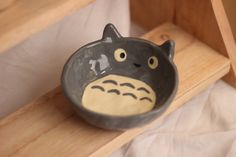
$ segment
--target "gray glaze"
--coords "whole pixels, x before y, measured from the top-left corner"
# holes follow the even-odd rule
[[[102,39],[88,44],[82,47],[73,54],[68,60],[64,67],[61,79],[61,81],[64,93],[71,102],[78,114],[80,116],[88,122],[96,126],[108,129],[124,130],[144,125],[155,119],[165,111],[173,99],[176,93],[178,82],[178,77],[176,68],[173,62],[174,50],[174,41],[169,40],[160,46],[145,40],[136,38],[122,37],[112,24],[107,24],[104,30]],[[130,116],[111,116],[90,111],[83,107],[81,103],[82,101],[82,96],[85,88],[90,82],[108,75],[110,74],[115,74],[140,80],[152,87],[155,92],[158,93],[154,109],[142,114]],[[114,60],[113,52],[118,48],[124,48],[127,52],[127,57],[126,61],[121,63]],[[149,68],[147,63],[148,57],[155,55],[158,59],[158,68],[154,70]]]

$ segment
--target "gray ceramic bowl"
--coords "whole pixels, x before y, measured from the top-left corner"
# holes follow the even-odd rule
[[[63,90],[65,94],[79,115],[88,122],[94,125],[102,128],[120,130],[124,130],[144,125],[152,121],[161,115],[168,107],[176,94],[178,82],[178,77],[176,67],[173,62],[174,48],[174,42],[169,40],[159,46],[146,40],[136,38],[122,37],[112,24],[108,24],[104,30],[102,39],[88,44],[82,47],[73,54],[68,60],[64,67],[61,79]],[[127,83],[119,84],[119,80],[116,79],[103,81],[103,83],[110,83],[119,86],[125,85],[129,88],[133,88],[135,90],[143,90],[142,92],[151,93],[146,89],[152,89],[155,94],[156,92],[156,99],[144,98],[138,98],[133,93],[126,94],[126,96],[130,96],[130,99],[137,99],[134,101],[149,101],[155,104],[152,110],[147,112],[133,115],[110,115],[93,111],[84,107],[82,97],[86,94],[85,90],[87,86],[95,81],[112,75],[119,76],[123,78],[127,78]],[[125,95],[125,91],[119,91],[115,89],[109,91],[100,86],[93,85],[90,90],[93,88],[107,95],[111,92],[120,96],[119,98]],[[138,80],[151,88],[135,87],[137,86],[128,82],[132,79]],[[96,100],[97,103],[104,100],[106,96],[100,96]],[[96,96],[90,95],[88,101],[93,101]],[[116,103],[120,101],[111,101],[110,104]]]

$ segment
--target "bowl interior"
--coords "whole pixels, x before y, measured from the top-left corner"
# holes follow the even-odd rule
[[[176,70],[174,65],[163,51],[162,49],[155,45],[147,41],[139,39],[129,38],[123,38],[114,42],[101,40],[91,43],[81,48],[73,54],[67,62],[64,68],[62,76],[62,85],[64,90],[66,94],[76,107],[82,107],[82,98],[85,89],[88,84],[101,78],[105,77],[109,75],[116,75],[134,79],[139,80],[145,83],[153,89],[156,94],[156,98],[155,105],[153,110],[157,109],[163,105],[168,99],[171,95],[175,89],[176,83]],[[118,49],[122,49],[126,51],[126,60],[122,62],[118,62],[115,57],[114,52]],[[156,56],[158,59],[158,64],[157,68],[153,69],[148,65],[149,60],[151,56]]]

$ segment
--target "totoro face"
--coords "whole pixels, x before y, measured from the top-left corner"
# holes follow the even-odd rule
[[[62,82],[63,86],[73,103],[94,112],[110,115],[121,116],[134,115],[147,112],[155,108],[161,107],[174,91],[176,80],[176,71],[173,63],[174,43],[173,41],[166,41],[163,45],[159,46],[145,40],[132,38],[123,38],[111,23],[105,27],[102,40],[97,41],[84,46],[75,53],[67,62],[62,75]]]

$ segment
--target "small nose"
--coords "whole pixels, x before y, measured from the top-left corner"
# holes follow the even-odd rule
[[[141,67],[141,64],[135,63],[132,64],[136,67]]]

